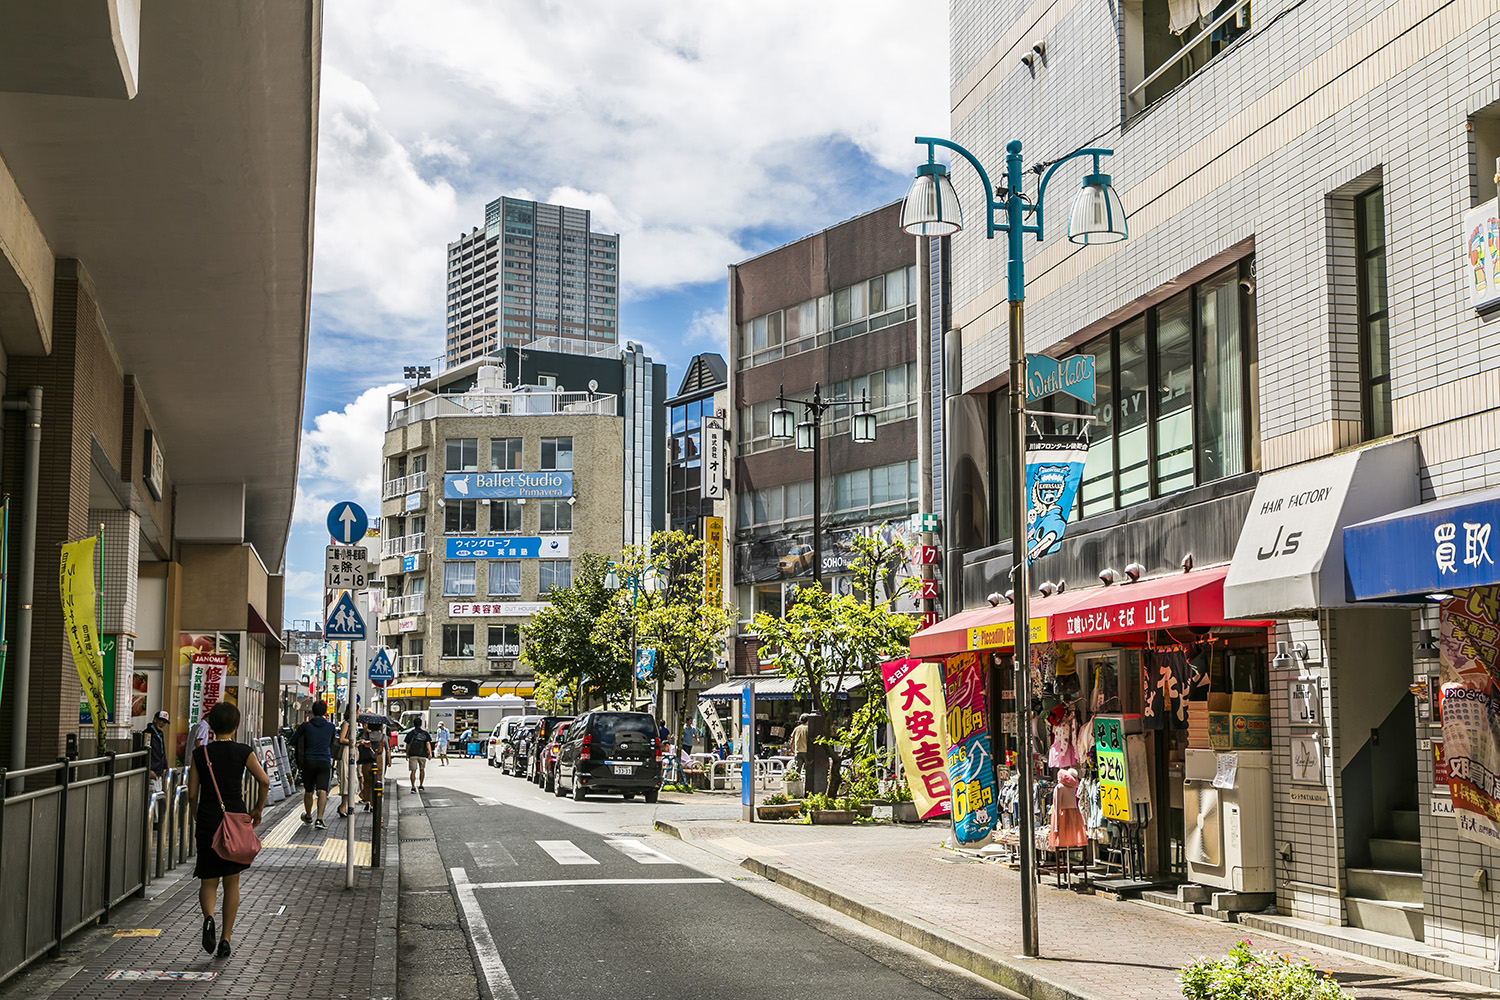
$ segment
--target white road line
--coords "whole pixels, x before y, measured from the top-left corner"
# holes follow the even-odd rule
[[[568,879],[479,883],[471,883],[463,888],[471,890],[484,890],[541,887],[565,887],[599,885],[663,885],[686,884],[723,884],[723,880],[715,877],[698,877],[694,878],[659,878]]]
[[[596,865],[600,863],[590,856],[572,842],[568,840],[540,840],[535,843],[544,850],[560,865],[568,866],[579,865]]]
[[[476,886],[470,882],[464,869],[457,867],[449,869],[454,892],[463,913],[469,936],[492,1000],[521,1000],[512,982],[475,895]]]
[[[604,841],[611,847],[626,855],[641,864],[679,864],[675,860],[647,845],[638,839],[620,838],[614,838]]]

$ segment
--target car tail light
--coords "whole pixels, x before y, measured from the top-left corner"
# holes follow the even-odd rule
[[[592,738],[591,734],[586,734],[583,738],[581,748],[581,754],[586,759],[592,759]]]
[[[663,752],[663,743],[659,736],[655,738],[655,758],[658,763],[661,763]]]

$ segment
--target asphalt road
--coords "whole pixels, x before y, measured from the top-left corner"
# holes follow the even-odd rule
[[[456,971],[457,936],[465,938],[477,993],[487,1000],[557,1000],[619,998],[877,1000],[881,998],[1009,998],[1015,995],[869,929],[714,856],[652,831],[655,812],[674,808],[602,795],[579,803],[550,795],[474,760],[430,769],[425,792],[402,796],[402,870],[433,852],[445,875],[456,922],[413,925],[413,941],[402,946],[403,980],[427,995],[467,993],[468,970]],[[428,912],[440,893],[435,878],[409,896],[403,879],[402,911]],[[405,780],[399,759],[390,773]]]

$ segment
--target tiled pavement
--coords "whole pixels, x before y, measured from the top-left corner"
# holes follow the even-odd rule
[[[394,898],[382,905],[383,890],[395,891],[396,869],[356,867],[354,891],[345,890],[345,821],[336,818],[330,802],[325,832],[300,823],[301,796],[272,807],[259,831],[264,849],[241,879],[241,905],[232,938],[233,954],[225,960],[208,956],[200,945],[201,917],[191,859],[148,887],[148,899],[128,901],[115,909],[109,926],[88,928],[67,940],[59,960],[41,960],[0,987],[0,997],[33,1000],[73,1000],[103,998],[276,998],[285,1000],[389,997],[394,995],[394,940]],[[355,811],[356,858],[368,861],[372,814]],[[156,978],[110,978],[160,972],[192,974],[170,983]],[[159,930],[158,936],[115,937],[119,932]],[[396,841],[395,819],[386,826],[387,843]],[[383,854],[394,861],[396,850]]]
[[[1039,895],[1041,959],[1020,959],[1019,873],[942,847],[948,827],[875,825],[852,827],[819,827],[680,818],[663,810],[657,826],[695,844],[744,863],[751,869],[1029,996],[1053,998],[1181,1000],[1176,971],[1193,958],[1224,953],[1234,942],[1248,937],[1259,946],[1304,957],[1354,991],[1359,1000],[1420,1000],[1497,996],[1478,987],[1163,908],[1052,889],[1045,881]]]

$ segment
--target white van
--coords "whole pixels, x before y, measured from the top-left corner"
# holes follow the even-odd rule
[[[504,741],[513,734],[522,717],[518,715],[505,717],[495,726],[490,735],[486,754],[488,767],[501,767],[500,751]]]

